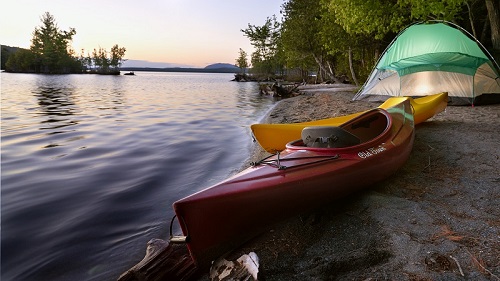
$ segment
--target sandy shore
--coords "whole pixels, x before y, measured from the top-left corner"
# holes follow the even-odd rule
[[[264,280],[500,280],[500,148],[499,119],[500,105],[448,107],[446,111],[416,127],[416,138],[410,158],[397,174],[380,183],[327,206],[321,206],[301,216],[291,218],[250,242],[228,258],[236,258],[244,253],[255,252],[260,260],[260,278]],[[350,102],[353,95],[352,89],[309,88],[300,96],[281,101],[268,115],[265,123],[292,123],[343,115],[375,107],[379,104],[360,101]],[[266,155],[256,143],[251,161],[257,160]]]

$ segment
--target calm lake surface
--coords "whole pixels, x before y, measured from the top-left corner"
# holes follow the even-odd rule
[[[249,125],[258,122],[272,106],[274,101],[267,97],[258,96],[258,84],[231,82],[233,74],[164,73],[136,72],[136,76],[65,75],[38,75],[1,73],[1,280],[113,280],[144,257],[147,242],[153,238],[168,239],[170,221],[173,216],[172,202],[224,179],[238,171],[249,156],[252,140]]]

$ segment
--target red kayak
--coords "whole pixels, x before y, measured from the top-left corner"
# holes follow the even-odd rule
[[[304,128],[302,139],[288,143],[285,151],[267,158],[256,163],[251,167],[222,182],[175,202],[173,206],[184,235],[191,256],[198,268],[207,268],[211,261],[232,250],[282,220],[301,213],[309,209],[323,205],[352,192],[380,181],[395,173],[407,160],[411,151],[414,139],[414,121],[410,101],[406,98],[402,98],[402,102],[386,110],[378,108],[369,111],[337,127]]]

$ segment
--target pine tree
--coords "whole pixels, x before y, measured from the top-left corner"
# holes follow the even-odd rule
[[[30,49],[35,57],[36,72],[47,73],[65,73],[74,72],[79,63],[72,57],[72,53],[69,48],[69,44],[76,33],[75,29],[71,27],[69,31],[59,30],[54,18],[50,13],[46,12],[41,18],[42,24],[40,27],[36,27],[32,35],[31,45]]]
[[[236,66],[240,68],[242,71],[244,75],[245,73],[247,68],[249,67],[247,58],[247,54],[244,50],[240,48],[239,51],[239,56],[236,60]]]

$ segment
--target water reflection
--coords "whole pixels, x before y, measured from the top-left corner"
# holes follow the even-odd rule
[[[40,123],[44,125],[39,128],[42,129],[56,129],[77,124],[79,123],[70,117],[78,110],[73,100],[73,95],[71,89],[67,89],[52,87],[45,87],[41,86],[38,91],[33,93],[37,99],[39,107],[39,114],[48,117],[41,119]]]

